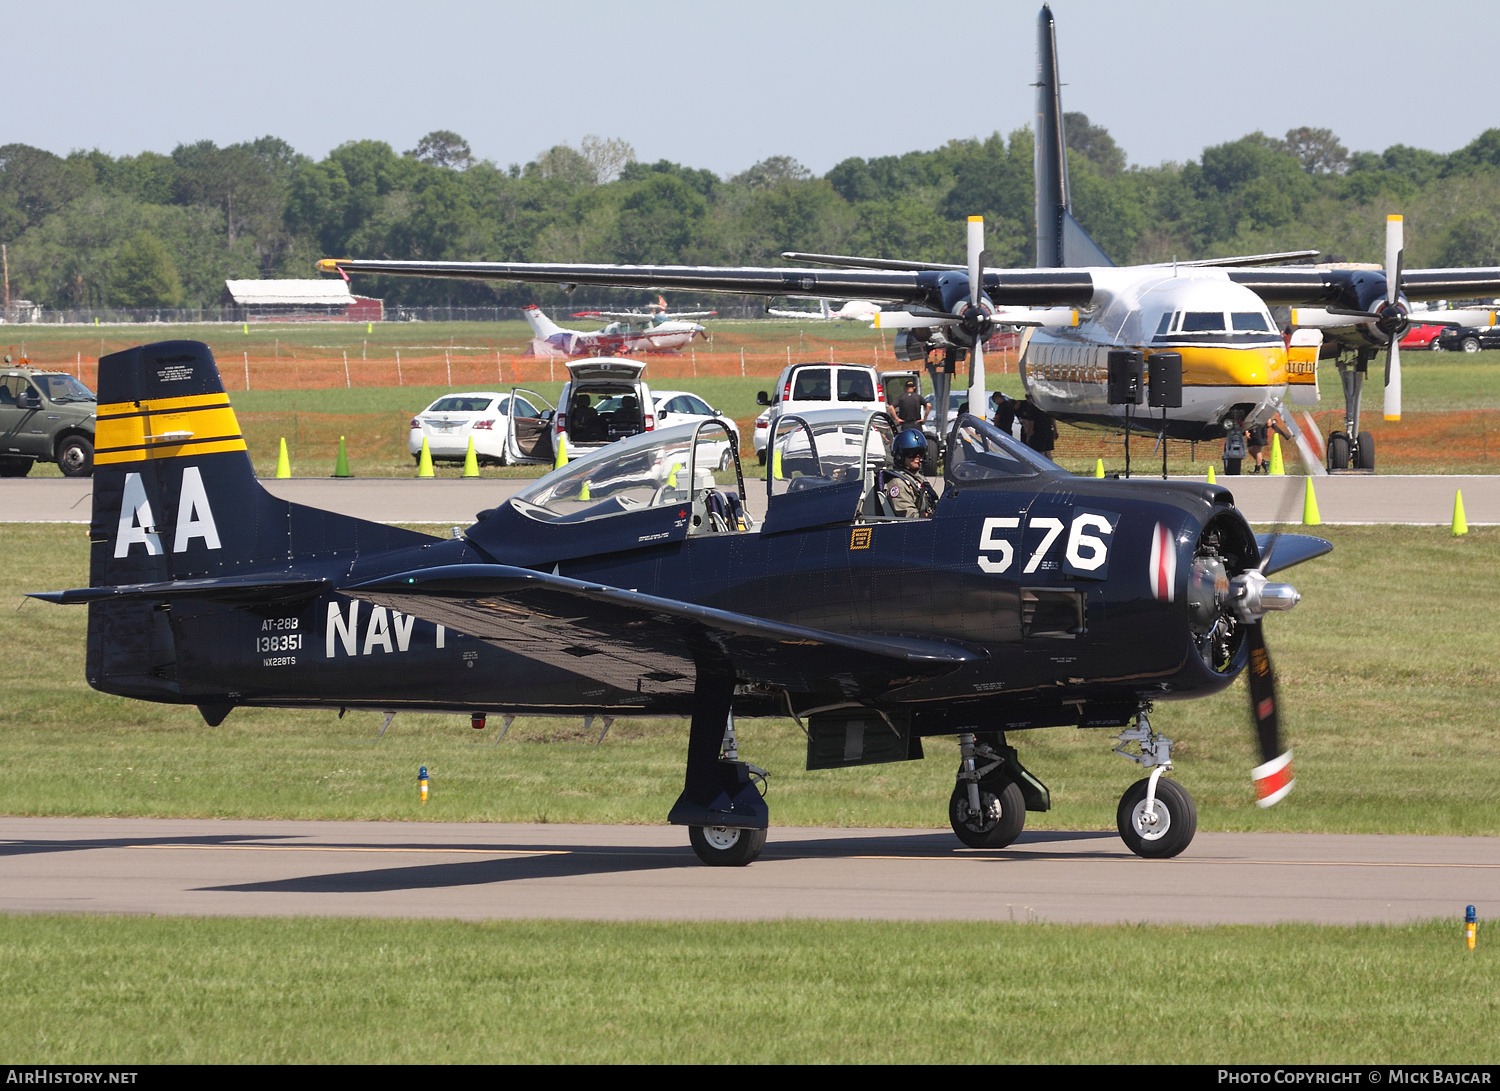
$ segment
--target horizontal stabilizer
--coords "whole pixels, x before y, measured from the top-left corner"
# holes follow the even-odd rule
[[[275,575],[251,574],[124,585],[87,587],[53,592],[31,592],[28,597],[65,605],[104,602],[182,598],[229,601],[273,601],[311,597],[325,590],[330,582],[325,578],[308,578],[281,573]]]
[[[1261,573],[1266,576],[1331,552],[1333,548],[1332,543],[1310,535],[1279,533],[1264,533],[1256,536],[1260,556],[1269,558]]]
[[[699,665],[707,661],[732,669],[741,679],[802,691],[825,688],[835,675],[864,695],[875,695],[904,684],[937,676],[985,657],[980,651],[948,641],[879,635],[857,636],[827,632],[517,567],[498,565],[459,565],[412,571],[340,588],[341,592],[447,626],[520,654],[623,688],[644,693],[690,691]]]

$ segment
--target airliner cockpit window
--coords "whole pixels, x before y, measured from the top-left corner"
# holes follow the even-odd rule
[[[1187,333],[1198,332],[1220,332],[1225,330],[1223,312],[1184,312],[1181,332]]]
[[[1271,328],[1265,315],[1258,312],[1234,312],[1232,316],[1233,330],[1239,332],[1269,332]]]
[[[1159,337],[1164,335],[1168,332],[1173,315],[1170,311],[1162,315],[1160,322],[1157,328],[1155,336]]]

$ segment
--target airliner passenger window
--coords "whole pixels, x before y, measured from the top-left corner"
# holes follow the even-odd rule
[[[1223,312],[1185,312],[1181,329],[1183,333],[1200,332],[1219,332],[1225,329]]]
[[[1265,315],[1258,312],[1236,312],[1231,315],[1234,331],[1244,331],[1269,332],[1271,328]]]

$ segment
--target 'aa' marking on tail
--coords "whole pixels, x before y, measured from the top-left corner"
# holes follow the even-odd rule
[[[223,548],[199,469],[193,465],[183,470],[173,549],[173,553],[185,553],[192,538],[203,538],[207,549],[216,550]],[[148,556],[160,555],[163,551],[150,503],[147,497],[140,473],[131,472],[126,475],[114,554],[117,559],[127,558],[132,544],[144,544]]]

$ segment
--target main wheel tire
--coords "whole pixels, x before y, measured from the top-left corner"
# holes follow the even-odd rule
[[[1242,459],[1224,459],[1225,476],[1239,476],[1242,472]]]
[[[1023,830],[1025,818],[1025,802],[1019,785],[1007,778],[991,777],[980,784],[980,805],[987,813],[980,816],[971,814],[967,786],[964,782],[957,782],[950,798],[950,823],[956,835],[967,847],[995,849],[1003,848],[1014,842]]]
[[[1461,344],[1462,350],[1467,353],[1474,353],[1480,351],[1481,346],[1480,341],[1476,338],[1470,337],[1464,339]]]
[[[1158,781],[1155,804],[1156,823],[1150,823],[1143,817],[1150,778],[1144,778],[1129,787],[1121,799],[1117,812],[1117,826],[1123,841],[1132,852],[1142,857],[1162,859],[1177,856],[1189,846],[1196,832],[1196,807],[1187,791],[1174,781],[1163,778]]]
[[[34,458],[0,458],[0,478],[17,478],[27,476],[34,464]]]
[[[767,831],[741,828],[690,826],[689,833],[691,846],[701,861],[711,866],[745,866],[757,859],[765,845]]]
[[[1365,431],[1359,433],[1355,458],[1355,468],[1362,470],[1375,471],[1375,445],[1371,433]]]
[[[1343,432],[1334,432],[1329,435],[1326,448],[1327,460],[1327,470],[1334,471],[1348,469],[1350,464],[1351,446],[1347,434]]]
[[[80,436],[71,436],[63,441],[57,450],[57,460],[63,474],[68,477],[88,477],[92,475],[94,463],[94,446],[87,438]]]

